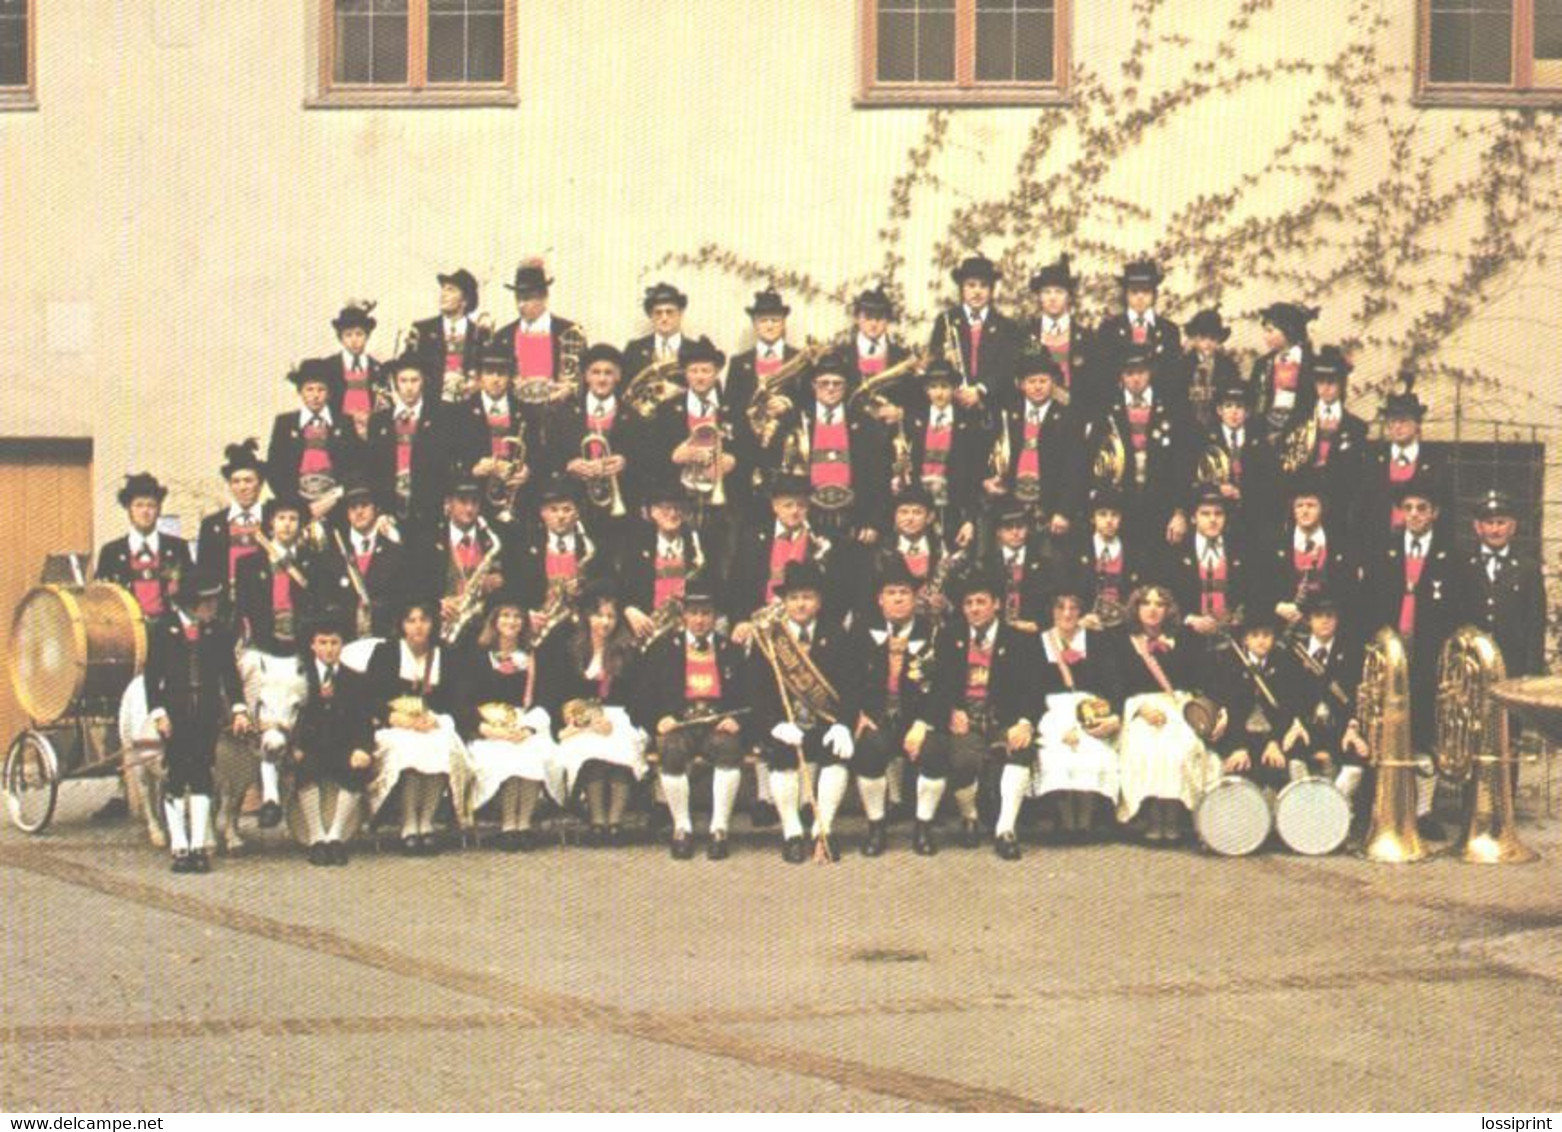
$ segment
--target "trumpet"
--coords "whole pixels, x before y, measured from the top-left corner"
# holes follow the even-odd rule
[[[588,500],[595,507],[607,509],[609,516],[622,517],[627,513],[620,486],[618,474],[587,477],[585,489]],[[613,457],[613,452],[606,434],[588,431],[580,443],[580,458],[589,461],[602,461]]]
[[[947,310],[942,315],[944,333],[943,338],[943,347],[946,360],[959,376],[961,388],[969,386],[970,382],[958,333],[951,312]]]
[[[989,476],[1001,484],[1007,481],[1012,454],[1009,431],[1007,410],[1001,410],[999,417],[998,427],[989,458]]]

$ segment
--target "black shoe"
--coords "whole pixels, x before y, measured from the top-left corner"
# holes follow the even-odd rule
[[[129,808],[127,800],[119,795],[115,795],[94,812],[90,820],[96,824],[104,824],[126,819],[129,815]]]
[[[1018,841],[1014,834],[1003,834],[995,839],[995,852],[999,858],[1008,861],[1013,861],[1021,859],[1022,853]]]
[[[790,864],[802,864],[807,858],[807,850],[806,843],[802,837],[798,836],[785,839],[783,846],[783,859]]]
[[[767,802],[756,802],[750,812],[750,824],[756,828],[767,828],[776,825],[779,821],[779,813],[773,805]]]
[[[423,856],[437,856],[443,849],[440,841],[434,834],[425,834],[420,836],[420,851]]]
[[[267,801],[260,807],[257,817],[257,823],[260,829],[269,829],[277,827],[281,824],[283,817],[282,809],[277,802]]]
[[[715,861],[720,861],[728,859],[730,852],[727,834],[717,834],[712,836],[708,844],[706,854],[708,860]]]
[[[605,826],[592,824],[587,831],[584,842],[588,847],[597,848],[605,846],[607,837],[607,831]]]
[[[412,835],[404,835],[401,839],[401,850],[404,855],[409,856],[418,856],[421,848],[420,839],[416,834]]]
[[[191,872],[203,874],[211,872],[211,864],[210,857],[207,851],[203,849],[192,851],[191,856]]]
[[[323,842],[318,842],[310,845],[307,850],[307,859],[309,864],[313,866],[321,866],[329,863],[329,846]]]
[[[537,834],[531,829],[515,830],[515,852],[530,852],[538,846]]]
[[[1446,839],[1446,832],[1442,822],[1432,815],[1428,814],[1417,819],[1417,831],[1424,840],[1442,841]]]
[[[171,871],[175,873],[188,873],[193,871],[191,855],[188,852],[175,854],[172,859]]]
[[[937,846],[933,835],[931,823],[918,820],[913,825],[912,847],[915,853],[922,856],[931,856],[936,854]]]
[[[345,866],[349,859],[349,852],[345,842],[336,841],[327,843],[328,854],[326,864],[334,866]]]
[[[978,848],[982,840],[982,830],[978,821],[966,820],[962,822],[960,841],[963,847],[970,849]]]
[[[882,856],[885,851],[887,839],[886,835],[885,820],[868,822],[867,834],[862,850],[863,855],[870,858]]]
[[[684,832],[674,833],[670,848],[672,859],[682,861],[690,860],[694,857],[695,851],[694,839],[692,833]]]
[[[627,837],[625,831],[621,825],[609,825],[606,831],[606,842],[610,847],[617,848],[627,844]]]

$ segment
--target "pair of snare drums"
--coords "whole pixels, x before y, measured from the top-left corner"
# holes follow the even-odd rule
[[[1312,856],[1332,854],[1346,842],[1351,822],[1351,801],[1329,778],[1309,777],[1292,781],[1275,796],[1247,778],[1232,776],[1223,778],[1202,797],[1194,813],[1194,825],[1201,842],[1214,853],[1225,856],[1246,856],[1259,850],[1275,831],[1283,843],[1295,853]]]

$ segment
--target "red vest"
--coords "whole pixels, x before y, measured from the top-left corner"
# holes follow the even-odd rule
[[[1120,604],[1123,602],[1122,588],[1123,560],[1120,552],[1105,563],[1097,557],[1095,565],[1096,591],[1099,596],[1109,601]]]
[[[686,566],[682,552],[676,552],[673,556],[664,558],[659,556],[655,558],[654,575],[653,609],[659,609],[670,600],[682,600],[685,592]]]
[[[398,479],[398,492],[405,497],[410,489],[410,479],[414,438],[418,430],[419,420],[415,417],[402,418],[398,415],[395,421],[396,449],[396,468]],[[402,485],[403,479],[408,484],[405,490]]]
[[[1310,552],[1294,548],[1293,542],[1292,565],[1298,578],[1308,577],[1306,589],[1309,594],[1322,589],[1327,561],[1327,549],[1323,537],[1315,537],[1315,548]]]
[[[1405,590],[1401,603],[1398,622],[1398,632],[1404,638],[1412,638],[1415,632],[1416,612],[1416,602],[1415,589],[1418,585],[1426,560],[1425,553],[1419,557],[1413,557],[1407,554],[1404,560],[1404,572]],[[1423,542],[1424,552],[1427,545]]]
[[[345,382],[342,405],[343,411],[348,415],[353,417],[369,415],[373,408],[373,397],[371,391],[368,367],[364,365],[358,370],[343,369]]]
[[[690,701],[710,701],[719,700],[722,694],[721,676],[713,638],[711,648],[702,653],[697,651],[694,644],[687,644],[685,652],[685,698]]]
[[[952,425],[936,428],[931,423],[925,428],[924,439],[924,451],[921,472],[922,479],[937,478],[947,478],[950,452],[952,447],[953,430]]]
[[[987,702],[994,649],[990,647],[985,649],[979,648],[973,643],[969,643],[967,650],[967,682],[965,692],[965,701],[968,706],[984,706]]]
[[[852,482],[848,426],[844,420],[844,407],[836,407],[837,421],[828,426],[815,420],[813,425],[810,459],[810,482],[815,489],[830,486],[849,488]]]
[[[456,566],[463,575],[468,575],[477,568],[483,556],[483,551],[475,529],[470,533],[470,544],[468,545],[465,537],[452,541],[451,552]]]
[[[546,544],[544,559],[545,577],[550,582],[573,579],[577,577],[579,565],[577,553],[568,552],[557,552],[553,549],[554,543],[552,534],[545,534]]]
[[[1026,420],[1023,427],[1023,436],[1016,471],[1016,478],[1040,479],[1039,446],[1042,425]],[[1026,411],[1028,419],[1029,408]]]
[[[1227,611],[1226,595],[1228,576],[1227,559],[1223,551],[1219,558],[1212,564],[1201,558],[1199,565],[1199,572],[1201,587],[1201,613],[1206,616],[1215,617],[1222,617]]]
[[[145,617],[149,618],[161,616],[166,610],[165,597],[161,573],[161,555],[148,552],[132,553],[130,564],[133,574],[131,589]]]
[[[1062,377],[1062,386],[1066,389],[1071,385],[1071,362],[1070,335],[1066,334],[1043,336],[1042,343],[1059,369]]]
[[[980,380],[980,348],[983,331],[983,322],[974,322],[969,325],[970,352],[969,375],[974,383]]]
[[[247,524],[231,519],[228,525],[229,544],[228,561],[228,577],[230,582],[236,578],[238,562],[256,552],[258,548],[254,536],[260,524],[252,522]]]
[[[1130,404],[1126,411],[1129,425],[1129,441],[1134,451],[1143,451],[1147,448],[1149,429],[1153,409],[1152,405],[1134,406]]]
[[[1397,463],[1390,450],[1388,469],[1388,480],[1391,485],[1396,485],[1414,479],[1419,461],[1414,461],[1402,466]],[[1404,515],[1402,509],[1396,505],[1391,508],[1391,526],[1396,532],[1402,530],[1404,526]]]
[[[523,379],[551,379],[553,375],[553,357],[552,336],[548,333],[521,333],[517,327],[514,346],[517,376]]]
[[[808,550],[808,539],[805,532],[800,531],[795,538],[776,536],[772,542],[769,564],[769,576],[764,597],[767,604],[775,598],[776,592],[782,581],[787,563],[806,561]]]
[[[769,377],[781,369],[784,363],[781,357],[766,358],[759,354],[756,348],[755,372],[759,378]]]
[[[1148,340],[1148,326],[1142,322],[1131,322],[1131,333],[1132,341],[1138,345],[1144,345]]]
[[[501,413],[486,413],[486,419],[490,442],[490,453],[492,458],[501,459],[507,457],[507,447],[506,440],[512,433],[512,417],[506,402]]]
[[[1025,567],[1024,563],[1016,563],[1006,569],[1004,601],[1004,617],[1007,622],[1020,619],[1023,608],[1022,602]]]
[[[881,373],[886,365],[888,347],[887,340],[882,351],[871,356],[858,352],[858,371],[864,379]]]
[[[302,430],[303,444],[298,471],[301,476],[320,474],[330,474],[332,470],[332,460],[329,448],[330,427],[322,421],[307,424]]]

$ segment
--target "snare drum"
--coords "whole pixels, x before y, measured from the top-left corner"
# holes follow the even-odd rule
[[[1257,851],[1269,837],[1275,823],[1269,796],[1255,783],[1245,778],[1233,776],[1222,779],[1200,799],[1194,815],[1194,825],[1199,838],[1210,851],[1225,856],[1245,856]]]
[[[1323,777],[1311,777],[1292,782],[1280,792],[1275,808],[1275,824],[1281,840],[1295,853],[1307,855],[1328,855],[1338,850],[1347,838],[1351,822],[1351,804],[1333,782]]]

